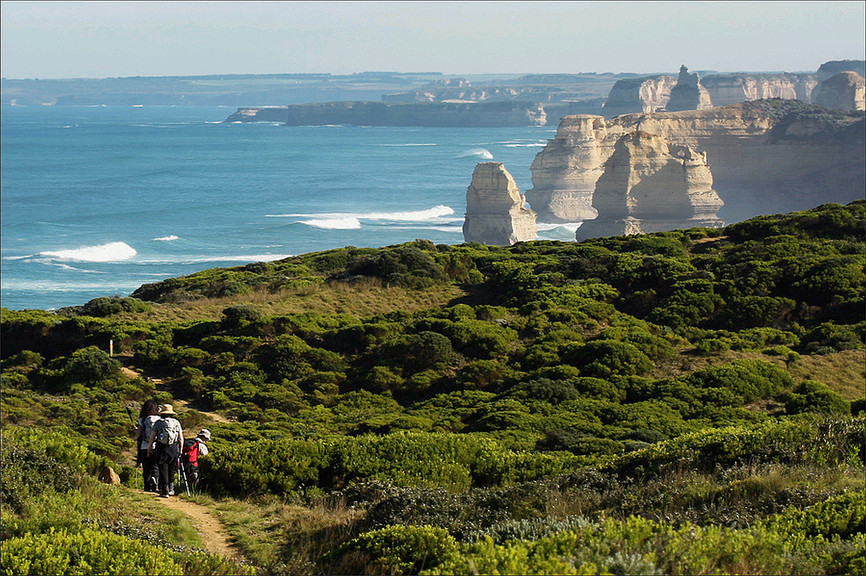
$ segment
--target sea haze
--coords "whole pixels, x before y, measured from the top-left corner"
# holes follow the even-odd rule
[[[13,309],[38,308],[47,309],[82,304],[98,296],[127,295],[140,285],[209,268],[280,259],[291,255],[346,246],[376,247],[425,238],[437,243],[461,244],[466,191],[476,162],[503,161],[523,191],[531,187],[530,163],[555,131],[555,127],[491,128],[428,128],[327,126],[289,127],[272,124],[226,124],[222,122],[234,109],[221,107],[3,107],[0,136],[2,245],[0,278],[2,306]],[[541,226],[540,238],[572,239],[574,228]]]

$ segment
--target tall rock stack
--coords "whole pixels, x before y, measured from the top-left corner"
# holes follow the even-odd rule
[[[699,110],[713,107],[711,99],[708,91],[702,86],[698,75],[689,73],[687,68],[683,65],[680,69],[677,83],[671,91],[669,99],[666,106],[666,111]]]
[[[564,117],[560,123],[555,136],[535,158],[531,165],[533,188],[526,193],[527,200],[537,213],[539,221],[557,223],[579,222],[594,219],[598,213],[591,205],[596,182],[603,172],[603,164],[613,152],[613,140],[609,139],[605,118],[595,115],[573,115]]]
[[[477,165],[474,171],[471,183],[467,191],[467,207],[463,230],[465,241],[504,246],[523,241],[536,240],[536,213],[524,206],[524,199],[513,178],[501,162],[485,162]]]
[[[577,239],[647,233],[695,227],[720,227],[725,224],[716,216],[723,203],[713,188],[713,179],[704,153],[700,153],[687,146],[671,144],[663,137],[637,131],[623,136],[617,141],[614,152],[605,165],[604,173],[597,182],[593,205],[599,212],[598,218],[583,224],[576,234]]]
[[[846,111],[861,111],[866,110],[866,80],[856,72],[846,71],[835,75],[822,82],[814,92],[813,97],[813,103],[828,108]]]

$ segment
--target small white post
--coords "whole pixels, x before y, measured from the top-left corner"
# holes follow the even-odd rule
[[[113,339],[110,339],[109,346],[110,353],[110,357],[113,357],[114,353],[113,346]]]

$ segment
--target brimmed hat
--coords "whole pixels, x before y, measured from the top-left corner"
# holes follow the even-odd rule
[[[173,408],[171,404],[163,404],[159,413],[160,416],[169,415],[175,416],[177,415],[173,410]]]
[[[197,436],[201,437],[205,439],[205,441],[209,441],[211,438],[211,432],[204,428],[198,432]]]

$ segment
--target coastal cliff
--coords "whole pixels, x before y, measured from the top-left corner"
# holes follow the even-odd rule
[[[677,83],[677,79],[669,75],[659,75],[642,78],[621,80],[614,84],[603,107],[603,116],[612,117],[622,114],[639,112],[644,113],[654,112],[665,107],[670,97],[671,91]]]
[[[695,227],[714,228],[724,226],[716,214],[723,203],[713,188],[713,179],[705,154],[699,153],[689,147],[671,144],[661,137],[637,131],[617,139],[613,153],[604,166],[604,172],[597,183],[592,205],[599,213],[597,218],[584,223],[577,231],[577,239],[647,233]]]
[[[854,72],[846,71],[831,77],[821,83],[815,93],[815,103],[828,108],[846,111],[861,111],[866,110],[866,81],[861,75]]]
[[[533,188],[525,196],[541,222],[573,221],[573,215],[587,212],[587,198],[591,197],[618,140],[629,133],[640,132],[661,136],[668,142],[705,153],[713,174],[714,189],[725,203],[718,216],[729,223],[762,214],[800,210],[822,203],[847,203],[863,197],[866,181],[866,116],[862,113],[833,113],[825,109],[795,101],[767,100],[701,110],[622,115],[608,121],[600,116],[570,116],[563,118],[557,136],[537,155],[532,167]]]
[[[444,102],[422,103],[357,101],[294,105],[285,107],[251,108],[242,108],[227,118],[225,122],[245,122],[278,121],[292,126],[337,124],[373,126],[479,127],[535,126],[545,125],[547,121],[544,108],[540,103],[513,101],[475,103],[469,102]]]
[[[797,100],[810,103],[813,90],[819,84],[815,75],[808,74],[727,74],[725,75],[711,75],[701,79],[701,84],[707,92],[713,106],[722,106],[741,103],[747,101],[774,98]]]

